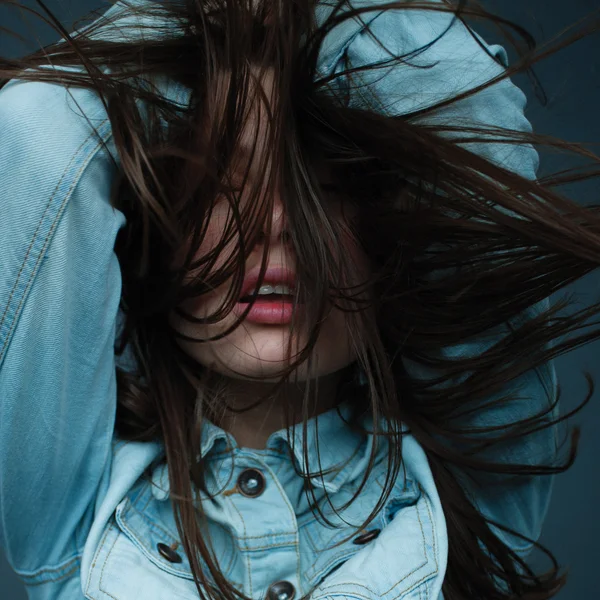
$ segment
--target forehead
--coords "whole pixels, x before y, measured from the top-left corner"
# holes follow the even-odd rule
[[[257,176],[259,170],[265,178],[282,158],[273,150],[280,145],[275,137],[273,127],[273,115],[278,109],[278,87],[273,67],[251,67],[248,83],[247,97],[243,102],[244,113],[241,119],[241,127],[229,166],[232,174],[243,175],[248,172],[251,177]],[[215,104],[222,122],[225,117],[228,87],[230,83],[228,74],[223,73],[219,92],[215,98]],[[329,169],[325,167],[324,163],[311,151],[310,161],[318,176],[329,175]],[[275,119],[280,126],[285,127],[285,123],[277,115]],[[284,130],[281,134],[286,135]]]
[[[272,134],[271,127],[271,113],[276,110],[276,89],[273,69],[269,68],[261,71],[253,70],[249,88],[249,97],[246,103],[242,129],[237,144],[234,157],[234,162],[240,162],[246,166],[254,153],[254,161],[264,158],[264,154],[268,152],[270,147],[269,138]]]

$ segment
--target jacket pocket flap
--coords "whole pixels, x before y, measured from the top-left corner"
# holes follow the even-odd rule
[[[148,502],[145,510],[138,510],[139,501],[146,495],[143,491],[133,503],[129,496],[117,507],[115,514],[116,522],[121,530],[140,550],[150,561],[163,570],[177,576],[189,579],[193,579],[190,565],[177,534],[159,521],[157,511],[151,510],[152,501]],[[170,562],[159,550],[160,544],[170,547],[179,558],[181,562]]]

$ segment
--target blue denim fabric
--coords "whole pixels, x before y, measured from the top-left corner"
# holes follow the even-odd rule
[[[109,121],[101,102],[93,93],[49,84],[12,81],[0,91],[0,187],[3,199],[0,234],[0,544],[34,600],[128,600],[191,599],[196,597],[187,560],[179,546],[180,564],[167,561],[156,545],[179,543],[170,506],[160,444],[124,442],[113,437],[116,397],[114,342],[118,323],[121,276],[114,248],[115,237],[126,219],[108,203],[116,169],[107,152],[115,154]],[[380,491],[386,465],[379,461],[362,496],[344,514],[348,523],[335,530],[318,523],[307,509],[293,465],[303,469],[298,443],[290,453],[282,431],[272,435],[265,451],[239,448],[231,437],[207,423],[205,448],[211,485],[224,487],[214,504],[207,503],[215,549],[225,573],[251,597],[262,598],[271,583],[284,579],[294,584],[298,598],[314,585],[313,599],[439,599],[447,561],[447,533],[440,501],[425,454],[411,435],[405,436],[402,471],[389,500],[371,527],[383,530],[377,538],[362,546],[349,542],[335,546],[368,514]],[[412,61],[435,65],[430,69],[400,66],[367,81],[385,102],[383,110],[401,115],[482,83],[501,72],[507,57],[502,47],[485,45],[499,62],[488,56],[460,23],[455,23],[440,40]],[[426,11],[369,15],[335,29],[327,39],[319,64],[321,74],[336,73],[349,61],[355,66],[382,59],[382,51],[366,32],[366,25],[396,53],[418,48],[435,39],[451,22],[447,15]],[[338,467],[321,482],[313,480],[318,494],[327,488],[335,504],[343,504],[360,480],[372,439],[356,439],[332,412],[318,418],[321,463]],[[469,490],[483,513],[535,539],[539,535],[551,491],[550,478],[532,478],[502,488]],[[524,93],[507,80],[446,110],[442,117],[528,130]],[[510,384],[521,393],[513,403],[481,414],[474,425],[503,423],[536,412],[555,397],[556,375],[550,363]],[[495,144],[473,146],[473,150],[527,177],[534,179],[539,159],[533,147]],[[555,431],[536,433],[521,444],[509,446],[499,460],[552,460],[556,450]],[[242,469],[258,468],[265,476],[266,490],[258,499],[227,492]],[[477,355],[491,343],[475,340],[440,351],[457,355]],[[165,80],[165,94],[184,103],[187,93]],[[524,555],[529,547],[499,531],[507,542]],[[316,438],[308,447],[312,465],[317,465]],[[415,365],[406,365],[415,377],[429,376]],[[322,19],[330,9],[323,3],[317,15]],[[365,97],[355,93],[351,101],[359,106]],[[544,303],[522,315],[529,319]],[[151,482],[141,477],[150,466]]]

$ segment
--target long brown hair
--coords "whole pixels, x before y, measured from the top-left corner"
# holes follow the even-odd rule
[[[232,278],[232,295],[212,321],[227,315],[240,292],[246,258],[267,223],[275,176],[265,176],[267,185],[244,180],[244,193],[251,199],[242,210],[236,184],[230,180],[230,164],[250,103],[255,99],[257,72],[272,69],[277,91],[277,106],[268,104],[274,172],[283,183],[289,240],[298,264],[297,302],[309,301],[303,324],[310,332],[308,346],[293,358],[280,383],[292,377],[296,366],[309,358],[330,299],[347,307],[352,340],[368,385],[361,388],[348,379],[339,397],[355,398],[356,418],[365,409],[373,412],[374,435],[390,437],[389,478],[375,514],[389,494],[402,459],[402,434],[397,427],[383,433],[376,424],[383,415],[388,423],[404,422],[427,453],[446,516],[450,557],[443,589],[446,600],[551,598],[566,581],[554,559],[550,571],[537,574],[495,534],[490,520],[480,513],[464,488],[464,477],[505,482],[510,478],[548,475],[566,470],[575,457],[576,431],[566,457],[546,464],[511,464],[492,455],[569,416],[556,417],[556,396],[545,410],[508,423],[473,431],[460,419],[511,401],[506,385],[569,350],[600,337],[596,328],[572,336],[600,310],[599,304],[565,316],[568,300],[523,316],[524,312],[597,267],[600,262],[600,218],[594,205],[581,207],[557,191],[561,184],[598,176],[600,158],[582,146],[536,134],[433,119],[441,110],[531,66],[587,33],[582,27],[538,50],[528,32],[471,2],[410,2],[364,3],[330,2],[330,13],[319,23],[315,18],[315,0],[189,0],[130,3],[118,17],[131,16],[129,37],[108,35],[119,19],[102,19],[70,35],[40,0],[43,16],[65,39],[23,58],[0,60],[0,86],[13,77],[93,89],[104,102],[112,127],[120,173],[113,200],[128,219],[115,246],[123,276],[122,307],[126,321],[116,352],[132,348],[137,368],[118,372],[117,433],[130,440],[160,440],[164,446],[177,525],[200,598],[246,598],[223,577],[198,524],[203,515],[194,495],[203,487],[203,465],[196,458],[202,419],[216,412],[222,399],[210,384],[211,375],[182,351],[167,318],[187,298],[199,296]],[[383,99],[364,94],[361,106],[349,101],[366,69],[351,66],[329,77],[318,73],[317,60],[327,35],[351,19],[363,19],[380,10],[444,10],[464,22],[477,18],[496,25],[519,52],[520,59],[486,84],[408,115],[392,116],[382,111]],[[529,180],[467,148],[466,143],[500,143],[570,151],[590,159],[590,168]],[[368,311],[347,283],[353,266],[337,243],[340,225],[331,217],[331,192],[320,183],[316,163],[325,164],[335,176],[336,192],[359,209],[351,229],[372,263],[372,305]],[[215,252],[196,258],[216,197],[227,198],[233,215]],[[441,351],[508,326],[508,333],[477,356],[452,356]],[[222,268],[214,270],[214,261],[234,234],[242,243]],[[428,379],[414,378],[407,364],[421,365],[436,375]],[[186,92],[176,102],[163,91],[171,82]],[[192,373],[206,383],[201,394],[189,381]],[[390,55],[386,68],[407,58]],[[337,85],[344,76],[351,86]]]

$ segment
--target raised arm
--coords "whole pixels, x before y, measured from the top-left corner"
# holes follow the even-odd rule
[[[121,289],[119,265],[113,249],[115,237],[125,218],[108,204],[114,168],[101,143],[63,86],[12,81],[0,91],[0,192],[2,199],[0,236],[0,542],[11,565],[30,586],[67,577],[78,567],[80,554],[93,516],[95,502],[108,483],[116,400],[114,346],[116,321]],[[89,91],[71,91],[104,140],[109,138],[108,122],[100,104]]]
[[[451,13],[434,10],[388,10],[384,13],[368,12],[363,15],[366,26],[352,37],[346,51],[348,61],[352,68],[390,60],[390,52],[397,56],[408,56],[405,63],[361,72],[361,79],[366,85],[362,94],[351,94],[351,103],[360,106],[364,101],[363,93],[373,92],[383,103],[383,110],[389,115],[404,115],[427,108],[485,84],[504,72],[509,59],[502,45],[488,44],[476,33],[471,31]],[[524,113],[527,100],[525,95],[508,77],[483,90],[435,111],[435,117],[431,114],[422,117],[423,121],[464,126],[502,127],[531,133],[532,128]],[[463,145],[495,163],[531,180],[535,179],[539,161],[538,154],[531,145],[486,143]],[[363,5],[375,4],[375,0],[355,0],[352,4]],[[432,6],[446,6],[445,0],[428,0]]]
[[[504,71],[509,59],[501,46],[486,44],[479,36],[473,37],[467,28],[450,13],[412,9],[363,14],[364,25],[346,30],[347,44],[330,42],[326,47],[327,69],[323,69],[323,75],[349,66],[359,67],[391,59],[390,55],[377,43],[376,38],[395,56],[406,55],[422,48],[426,49],[408,59],[406,63],[362,73],[361,78],[368,87],[350,96],[352,104],[361,106],[369,89],[384,103],[384,111],[391,115],[402,115],[426,108],[490,81]],[[485,515],[534,539],[539,536],[551,493],[551,477],[529,477],[504,487],[468,489]],[[530,133],[531,125],[524,115],[526,100],[525,94],[507,78],[486,89],[436,112],[435,119],[450,124],[503,127]],[[489,426],[505,424],[537,414],[556,399],[556,376],[553,364],[549,363],[518,378],[502,394],[518,390],[520,399],[492,410],[482,411],[465,426]],[[556,430],[547,429],[496,449],[495,460],[529,464],[554,460],[556,453]],[[494,142],[466,146],[493,162],[532,180],[536,178],[538,154],[531,145],[509,145]],[[474,356],[486,350],[480,341],[472,340],[457,347],[444,349],[450,355]],[[525,554],[531,548],[527,542],[498,530],[498,534],[515,550]],[[549,304],[547,300],[524,312],[519,319],[530,319]],[[354,5],[376,4],[375,0],[355,0]],[[414,376],[421,376],[415,366],[406,365]],[[444,5],[443,0],[431,0],[432,5]],[[430,115],[422,117],[425,121],[435,118]],[[477,41],[490,51],[488,55]]]

